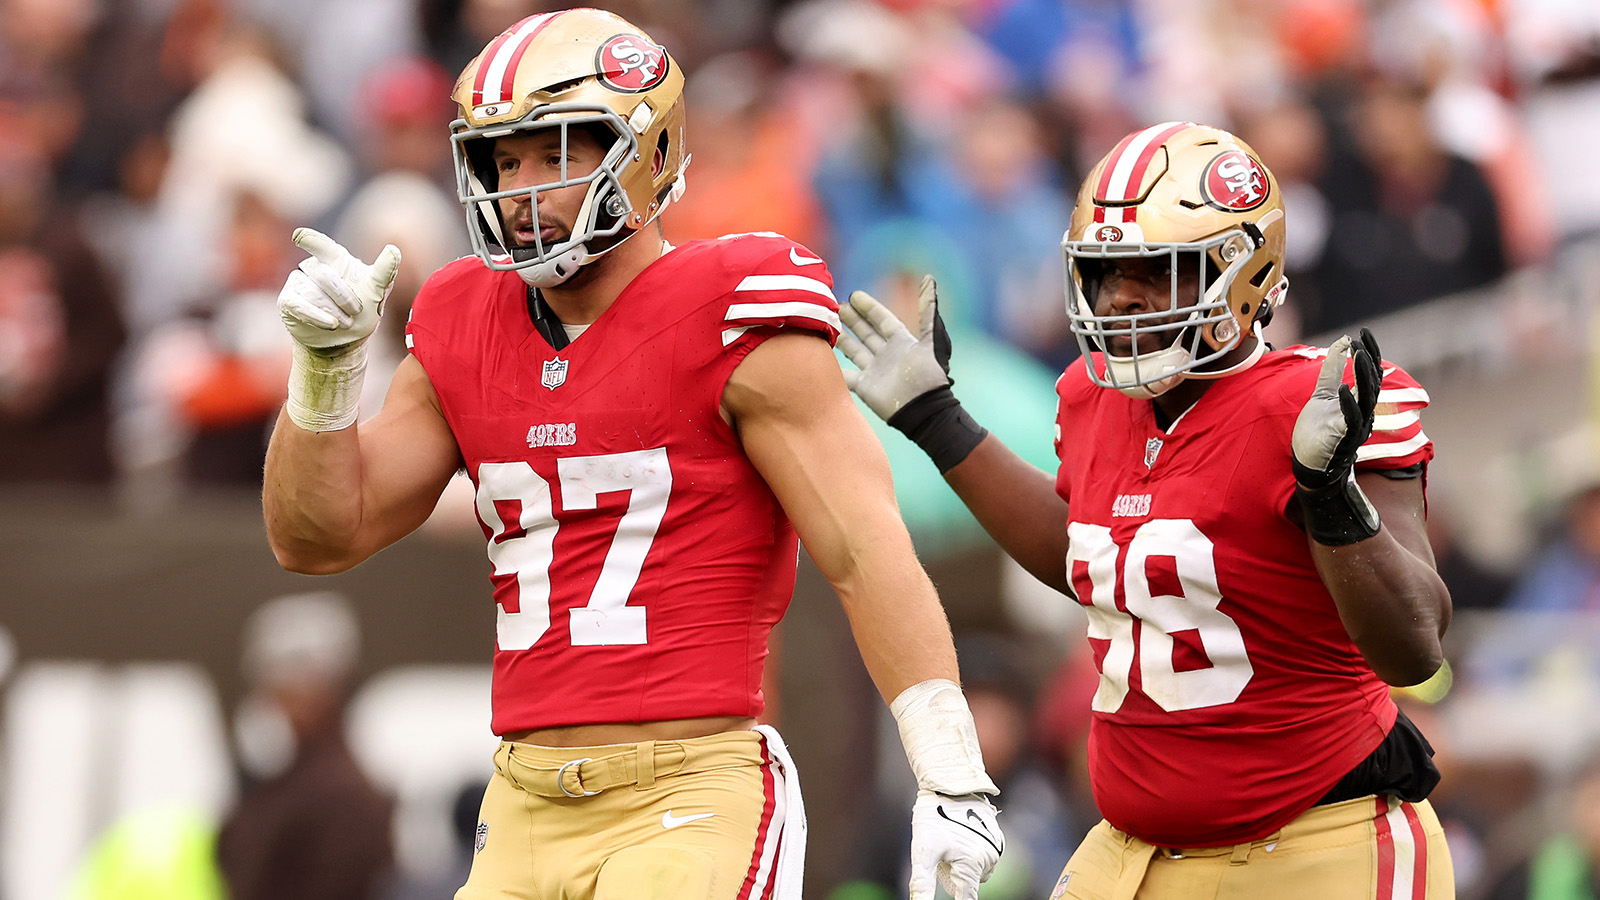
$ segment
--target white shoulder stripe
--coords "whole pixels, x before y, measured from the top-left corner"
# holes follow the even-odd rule
[[[837,331],[843,331],[843,326],[837,313],[815,303],[804,301],[748,303],[730,305],[725,316],[725,320],[765,319],[779,319],[791,317],[799,317],[813,319],[828,325]]]
[[[819,280],[800,275],[785,274],[781,275],[747,275],[735,289],[736,292],[759,291],[795,290],[805,291],[827,297],[838,302],[828,285]]]
[[[1430,398],[1426,390],[1420,387],[1383,389],[1378,394],[1377,403],[1390,403],[1413,402],[1430,403]]]
[[[407,333],[405,336],[405,346],[409,349],[414,349],[415,345],[414,340],[414,335]]]
[[[1416,435],[1405,441],[1386,443],[1370,443],[1364,444],[1357,450],[1356,461],[1361,462],[1378,459],[1388,459],[1408,455],[1423,446],[1430,440],[1424,432],[1419,431]]]
[[[1397,413],[1377,415],[1374,418],[1373,427],[1374,433],[1399,431],[1420,421],[1420,410],[1413,409]]]
[[[743,336],[747,331],[756,326],[750,325],[745,325],[723,330],[721,334],[723,347],[726,347]]]

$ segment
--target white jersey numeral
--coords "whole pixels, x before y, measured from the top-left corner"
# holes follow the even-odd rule
[[[614,454],[558,459],[557,472],[563,507],[568,510],[595,510],[600,493],[627,491],[630,496],[586,606],[570,610],[569,638],[575,647],[647,643],[647,609],[627,605],[665,512],[673,480],[664,447]],[[525,461],[480,464],[476,508],[480,519],[493,530],[487,548],[496,575],[516,574],[519,610],[511,613],[500,605],[497,616],[497,641],[500,650],[524,650],[533,646],[550,627],[550,572],[557,529],[550,484]],[[495,501],[517,501],[522,507],[516,523],[507,523]],[[509,537],[504,536],[515,526],[523,533]]]
[[[1188,519],[1156,519],[1141,525],[1128,545],[1121,576],[1126,611],[1116,608],[1118,547],[1106,526],[1075,522],[1069,524],[1070,547],[1067,562],[1069,579],[1077,562],[1084,563],[1091,589],[1088,607],[1088,638],[1110,642],[1101,664],[1101,681],[1092,703],[1093,710],[1110,714],[1120,709],[1130,689],[1129,678],[1134,660],[1134,620],[1141,622],[1137,641],[1142,692],[1168,713],[1229,704],[1238,698],[1254,674],[1238,623],[1217,608],[1222,598],[1217,581],[1213,543]],[[1180,672],[1175,668],[1173,633],[1195,630],[1211,666]],[[1172,558],[1181,594],[1152,594],[1147,564],[1151,557]]]

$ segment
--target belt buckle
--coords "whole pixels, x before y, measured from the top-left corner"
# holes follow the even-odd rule
[[[578,798],[597,795],[600,791],[592,791],[582,788],[581,773],[574,773],[577,778],[581,793],[574,793],[568,790],[563,782],[565,771],[574,766],[580,766],[586,762],[592,761],[592,758],[582,758],[569,761],[561,766],[557,772],[557,785],[564,795],[573,798]]]

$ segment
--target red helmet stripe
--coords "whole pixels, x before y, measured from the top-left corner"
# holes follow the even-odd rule
[[[1124,137],[1106,157],[1093,198],[1097,201],[1104,201],[1107,197],[1107,193],[1111,180],[1115,160],[1119,158],[1129,144],[1142,132],[1134,132]]]
[[[509,98],[515,78],[516,65],[538,33],[563,12],[530,16],[502,34],[485,53],[486,64],[479,69],[474,88],[474,105],[503,102]],[[486,93],[492,87],[497,87],[493,94]]]
[[[503,32],[493,40],[482,56],[484,64],[480,66],[474,80],[473,101],[474,106],[481,105],[483,101],[482,96],[489,65],[498,53],[501,47],[527,20],[525,19],[514,27]]]
[[[1147,128],[1131,136],[1131,140],[1114,159],[1108,157],[1106,171],[1112,174],[1106,180],[1107,188],[1100,198],[1106,202],[1127,202],[1136,199],[1147,168],[1157,149],[1172,135],[1188,127],[1189,123],[1169,122]]]

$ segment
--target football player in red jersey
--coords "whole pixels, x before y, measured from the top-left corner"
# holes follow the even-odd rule
[[[931,280],[924,281],[915,336],[887,309],[859,291],[842,310],[841,347],[857,366],[846,378],[867,404],[919,444],[997,542],[1032,574],[1085,607],[1089,643],[1100,675],[1089,740],[1091,784],[1103,817],[1062,872],[1053,896],[1096,900],[1295,897],[1299,900],[1437,900],[1453,896],[1453,874],[1439,823],[1425,798],[1438,779],[1430,746],[1390,699],[1389,686],[1419,683],[1437,671],[1451,607],[1424,531],[1424,470],[1434,451],[1419,422],[1428,395],[1404,371],[1382,359],[1369,332],[1322,347],[1268,348],[1260,328],[1284,297],[1284,212],[1277,183],[1248,146],[1229,133],[1190,123],[1164,123],[1129,134],[1090,172],[1063,243],[1070,322],[1084,353],[1058,380],[1057,474],[1029,466],[976,424],[955,399],[947,373],[949,354]]]
[[[287,280],[278,305],[296,346],[287,404],[271,441],[263,504],[270,541],[283,566],[306,574],[345,571],[421,525],[458,467],[473,480],[497,608],[492,729],[504,738],[483,803],[472,872],[457,898],[799,898],[805,829],[796,776],[777,732],[755,724],[769,633],[790,602],[800,539],[841,597],[867,668],[895,715],[920,792],[913,810],[912,897],[932,898],[936,880],[958,899],[973,900],[1004,846],[944,615],[898,515],[885,458],[853,404],[831,353],[840,326],[827,265],[803,247],[770,232],[666,246],[657,217],[684,187],[683,73],[660,45],[612,13],[581,9],[530,16],[491,41],[457,81],[452,141],[459,192],[476,252],[437,271],[417,296],[406,331],[409,351],[378,414],[356,424],[365,349],[400,261],[391,246],[370,267],[321,234],[301,228],[294,240],[312,255]]]

